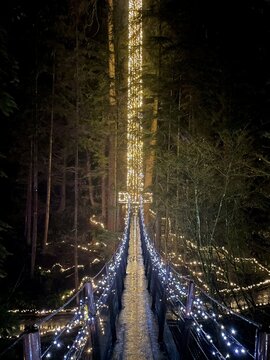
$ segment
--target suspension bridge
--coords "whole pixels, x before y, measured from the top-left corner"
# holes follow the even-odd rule
[[[261,325],[234,312],[215,299],[194,283],[192,279],[176,271],[158,252],[148,234],[144,219],[144,202],[151,202],[151,194],[144,194],[144,184],[142,110],[143,97],[142,74],[142,0],[129,0],[128,39],[128,93],[127,116],[127,191],[120,193],[119,202],[126,203],[125,229],[120,243],[115,253],[95,277],[85,281],[77,292],[72,296],[59,308],[22,332],[8,348],[0,354],[4,359],[13,348],[17,348],[24,360],[58,359],[71,360],[80,359],[87,360],[124,359],[135,360],[151,359],[155,360],[170,359],[174,360],[205,359],[246,359],[265,360],[270,359],[270,335]],[[41,329],[54,318],[66,311],[69,315],[67,321],[54,332],[42,333]]]
[[[183,360],[196,359],[246,359],[265,360],[270,358],[270,335],[257,323],[228,308],[208,294],[194,283],[192,279],[177,272],[158,252],[148,234],[144,219],[143,202],[140,207],[129,205],[125,221],[125,229],[119,246],[111,259],[94,278],[88,279],[75,294],[58,309],[24,331],[9,348],[1,354],[3,359],[14,346],[21,350],[21,358],[28,360],[55,359],[73,360],[78,359],[96,360],[115,359],[179,359]],[[67,309],[71,315],[65,324],[59,327],[57,331],[41,335],[40,328]]]

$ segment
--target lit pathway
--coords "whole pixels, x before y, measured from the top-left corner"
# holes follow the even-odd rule
[[[117,360],[142,360],[146,359],[149,360],[166,359],[160,352],[157,340],[157,326],[151,309],[149,295],[147,289],[146,279],[144,274],[144,270],[137,217],[133,217],[131,224],[131,230],[127,273],[125,281],[125,288],[122,300],[123,308],[119,317],[117,337],[118,339],[116,343],[112,359]]]

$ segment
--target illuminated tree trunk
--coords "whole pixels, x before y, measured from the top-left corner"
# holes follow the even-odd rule
[[[142,42],[143,38],[142,19],[142,0],[129,0],[129,6],[128,29],[128,84],[127,119],[127,190],[131,198],[131,201],[136,203],[139,202],[140,195],[143,193],[144,185],[143,152],[142,121],[143,90],[142,83]]]
[[[51,113],[50,129],[49,144],[48,169],[47,182],[47,192],[46,203],[45,224],[44,236],[42,246],[43,253],[44,252],[48,241],[48,234],[49,224],[50,212],[51,194],[51,190],[52,168],[52,159],[53,137],[54,115],[54,104],[55,82],[55,56],[53,56],[53,63],[52,84],[52,92]]]
[[[109,138],[108,140],[109,144],[108,173],[108,211],[107,224],[108,230],[115,231],[116,219],[116,159],[117,137],[116,130],[117,130],[116,107],[116,96],[115,73],[115,57],[114,36],[113,13],[113,0],[108,0],[108,34],[109,56],[109,77],[110,81],[109,96],[110,111],[109,118]]]

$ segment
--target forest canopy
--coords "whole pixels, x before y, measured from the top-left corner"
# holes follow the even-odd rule
[[[25,305],[32,294],[26,282],[31,278],[36,290],[41,282],[49,293],[54,294],[60,281],[62,292],[77,285],[86,271],[94,273],[114,250],[123,227],[124,209],[117,201],[119,191],[126,190],[127,42],[127,2],[123,0],[107,1],[64,0],[28,1],[10,0],[1,11],[0,36],[0,179],[1,185],[0,238],[0,275],[5,290],[0,301],[8,307]],[[248,273],[245,266],[235,264],[239,256],[253,257],[265,265],[269,263],[269,141],[270,137],[269,112],[269,56],[270,6],[267,0],[232,1],[146,0],[143,5],[143,111],[145,190],[153,193],[152,211],[147,220],[159,249],[166,258],[174,263],[180,254],[186,266],[192,256],[201,261],[204,278],[214,293],[221,289],[213,273],[213,266],[219,264],[225,271],[228,278]],[[72,268],[68,282],[60,280],[60,269]],[[54,265],[55,278],[46,276]],[[50,301],[55,304],[61,296],[57,293]],[[196,251],[191,250],[190,241],[196,247]],[[16,294],[14,303],[9,294]],[[25,299],[19,299],[22,292]]]

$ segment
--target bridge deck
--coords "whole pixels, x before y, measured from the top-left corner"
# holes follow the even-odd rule
[[[118,326],[117,339],[112,359],[117,360],[123,359],[134,360],[146,359],[149,360],[165,359],[166,357],[160,352],[157,340],[157,325],[153,314],[151,310],[150,299],[148,294],[141,248],[140,237],[137,217],[134,216],[131,223],[130,241],[128,261],[127,274],[125,281],[125,288],[122,301],[123,307],[119,317]]]

